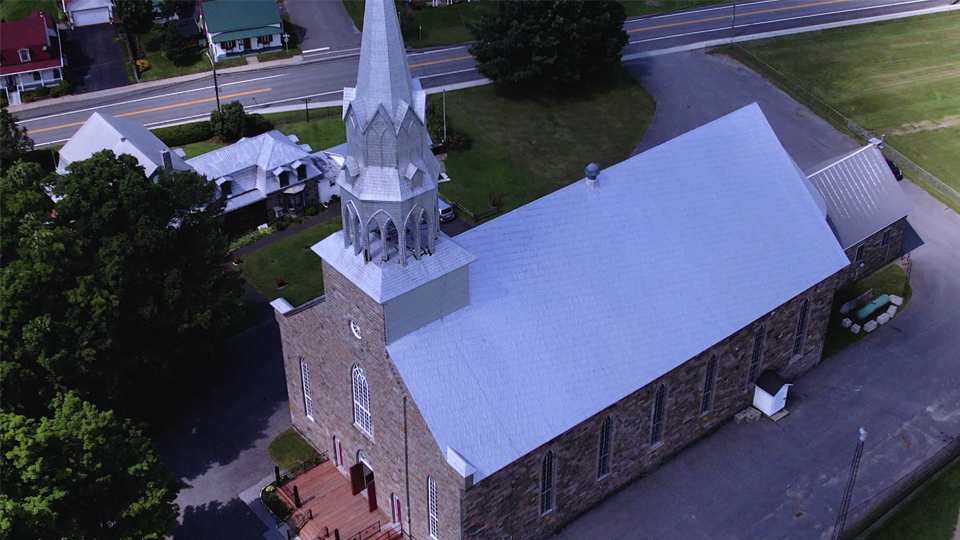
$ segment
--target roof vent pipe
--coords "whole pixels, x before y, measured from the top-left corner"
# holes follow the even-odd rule
[[[598,163],[590,163],[585,166],[584,171],[587,178],[586,183],[588,187],[597,187],[598,183],[597,178],[600,173],[601,169]]]

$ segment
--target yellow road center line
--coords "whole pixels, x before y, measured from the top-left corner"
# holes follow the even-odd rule
[[[470,59],[473,57],[468,55],[466,56],[458,57],[449,59],[432,61],[409,65],[410,68],[420,67],[438,64]]]
[[[827,0],[808,4],[790,6],[754,11],[737,13],[737,15],[743,17],[753,15],[764,14],[812,7],[840,3],[850,2],[855,0]],[[642,28],[633,29],[626,31],[629,33],[635,33],[643,31],[681,26],[720,20],[730,20],[731,16],[718,16],[707,18],[666,24]],[[822,15],[828,15],[827,12]]]
[[[207,102],[215,101],[216,97],[206,98],[185,102],[151,108],[114,115],[116,117],[123,117],[180,107]],[[59,129],[78,126],[86,122],[82,121],[32,130],[28,130],[28,134],[32,134]],[[220,96],[220,99],[225,99],[266,92],[271,91],[271,87]]]

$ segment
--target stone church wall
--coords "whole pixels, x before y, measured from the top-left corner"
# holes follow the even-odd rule
[[[774,369],[789,380],[811,369],[819,362],[836,283],[833,276],[793,299],[687,362],[513,463],[478,482],[466,491],[464,503],[464,538],[472,540],[513,540],[547,538],[606,498],[622,489],[730,419],[733,415],[752,403],[754,386],[748,383],[749,369],[756,330],[762,323],[767,331],[760,371]],[[541,516],[539,491],[542,460],[548,450],[555,451],[554,510]],[[598,448],[601,422],[609,416],[614,421],[610,473],[598,480]],[[667,387],[661,444],[651,447],[651,419],[656,391],[661,383]],[[713,403],[708,413],[701,416],[701,402],[708,361],[713,354],[719,356]],[[804,299],[811,300],[801,355],[793,355],[798,316]]]
[[[839,286],[841,288],[867,276],[900,257],[903,249],[902,244],[906,222],[906,218],[902,218],[893,224],[867,238],[862,242],[847,249],[845,253],[852,264],[842,271]],[[860,245],[864,246],[864,255],[860,263],[856,263],[856,253]],[[883,245],[883,236],[888,229],[890,233],[888,245]]]
[[[429,539],[427,505],[427,477],[432,476],[436,481],[440,539],[460,539],[460,503],[464,487],[462,478],[448,465],[394,365],[386,355],[383,317],[381,306],[324,261],[325,301],[289,316],[277,315],[282,337],[288,393],[293,424],[311,443],[333,459],[333,436],[340,440],[345,463],[344,472],[357,462],[357,451],[363,448],[374,470],[378,506],[388,518],[392,516],[391,493],[401,499],[403,529],[419,539]],[[373,434],[369,436],[354,425],[351,370],[356,363],[363,369],[369,389]],[[304,358],[308,364],[314,420],[305,417],[299,358]],[[351,319],[360,327],[361,339],[355,338],[350,328]],[[343,539],[358,531],[340,531]]]

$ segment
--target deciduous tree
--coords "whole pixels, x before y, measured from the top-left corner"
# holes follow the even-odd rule
[[[153,3],[149,0],[116,0],[114,3],[114,14],[119,20],[120,26],[127,32],[131,34],[143,34],[147,32],[152,28],[153,22]]]
[[[476,60],[478,71],[505,89],[530,93],[537,92],[561,93],[589,81],[618,66],[622,48],[627,44],[627,36],[622,27],[625,19],[625,9],[616,1],[555,0],[547,1],[501,0],[494,8],[482,11],[480,19],[468,26],[477,39],[469,50]]]
[[[178,484],[160,464],[153,444],[127,420],[120,420],[111,412],[103,412],[72,394],[54,397],[49,415],[35,419],[12,413],[0,413],[0,477],[3,487],[0,499],[0,537],[14,539],[59,539],[72,538],[92,540],[163,539],[176,520],[179,510],[173,502],[179,490]]]
[[[176,65],[182,65],[186,59],[192,55],[194,51],[189,46],[186,40],[177,28],[176,23],[172,21],[168,21],[165,26],[161,46],[163,54]]]
[[[223,105],[219,111],[215,110],[211,112],[210,121],[218,138],[225,142],[234,142],[240,139],[244,133],[248,123],[248,118],[241,103],[237,101],[233,101]]]
[[[5,108],[0,108],[0,165],[5,169],[9,168],[16,160],[23,157],[25,153],[33,150],[34,145],[33,141],[27,134],[27,130],[17,124],[18,119]]]
[[[204,178],[192,172],[162,172],[156,182],[148,180],[134,157],[105,151],[68,166],[68,174],[45,179],[37,166],[20,163],[2,178],[0,193],[24,192],[23,199],[3,202],[3,266],[0,272],[0,375],[4,375],[4,410],[35,412],[59,391],[70,390],[101,407],[146,420],[161,415],[195,376],[216,364],[226,330],[241,298],[237,276],[227,268],[227,239],[219,233],[219,203],[211,203],[214,188]],[[58,199],[52,212],[47,211],[39,197],[47,181]]]

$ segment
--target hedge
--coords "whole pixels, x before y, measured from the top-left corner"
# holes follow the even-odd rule
[[[163,128],[157,128],[152,132],[169,147],[176,147],[208,140],[214,136],[213,128],[209,121],[202,121],[200,122],[185,124]]]

